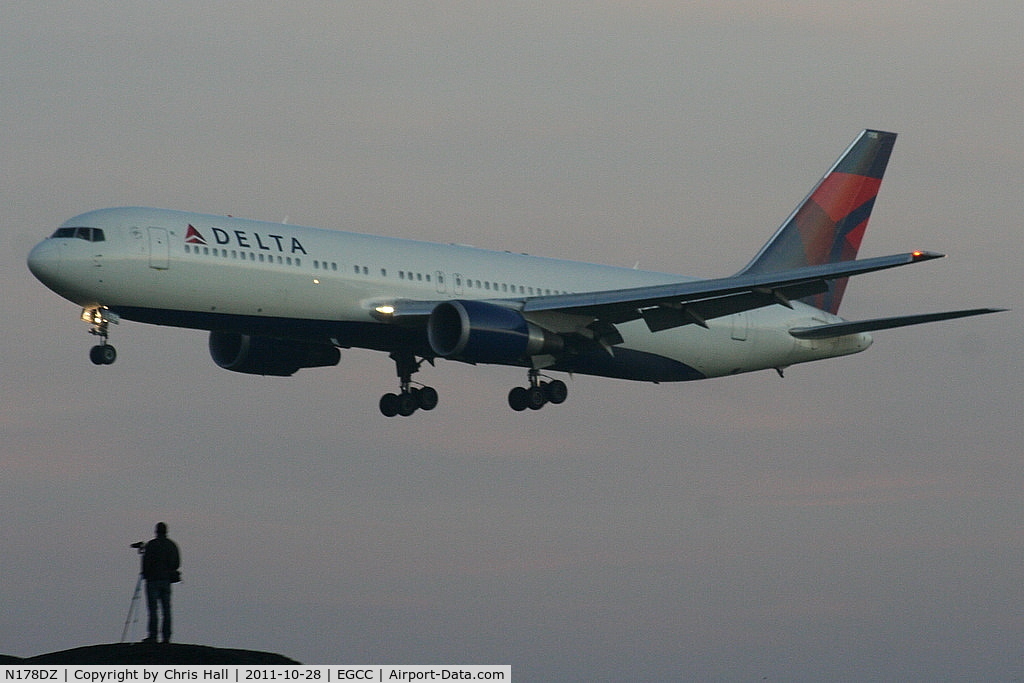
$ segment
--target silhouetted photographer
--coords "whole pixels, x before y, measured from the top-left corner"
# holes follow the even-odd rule
[[[180,554],[177,545],[167,537],[167,525],[161,521],[155,528],[156,537],[143,545],[139,543],[131,545],[140,549],[142,556],[141,576],[145,579],[148,616],[148,634],[142,643],[157,643],[158,630],[162,636],[162,643],[170,643],[172,622],[171,611],[171,584],[181,581],[180,569]],[[162,618],[162,625],[158,621],[158,605]]]

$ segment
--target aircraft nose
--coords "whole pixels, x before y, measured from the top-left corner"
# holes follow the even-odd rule
[[[52,240],[48,239],[36,245],[30,252],[27,258],[28,268],[37,279],[52,290],[60,292],[63,280],[62,273],[65,269],[61,258],[62,254],[61,245],[56,243]]]
[[[45,240],[35,246],[28,255],[27,260],[27,264],[29,269],[37,278],[45,283],[51,271],[57,255],[55,246],[51,240]]]
[[[53,258],[53,244],[48,240],[44,240],[30,250],[28,259],[29,269],[41,281],[45,273]]]

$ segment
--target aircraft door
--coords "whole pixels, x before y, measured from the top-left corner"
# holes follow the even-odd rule
[[[150,267],[159,270],[165,270],[169,268],[169,243],[167,230],[163,228],[148,227],[150,254]]]
[[[442,294],[446,292],[447,288],[445,278],[445,273],[439,270],[435,272],[435,277],[436,289],[437,293]]]
[[[738,341],[746,341],[748,337],[748,313],[745,311],[732,315],[732,322],[731,339]]]

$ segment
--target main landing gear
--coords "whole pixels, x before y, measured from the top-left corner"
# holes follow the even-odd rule
[[[111,323],[116,324],[120,321],[118,316],[105,308],[83,309],[82,320],[91,323],[90,333],[100,337],[100,343],[90,349],[90,360],[97,365],[109,365],[115,362],[117,355],[116,349],[108,343],[109,327]]]
[[[424,385],[412,386],[411,375],[418,371],[422,361],[417,361],[413,353],[405,351],[391,352],[391,358],[395,361],[397,373],[400,381],[400,393],[387,393],[382,396],[379,403],[380,412],[387,417],[401,416],[407,417],[422,409],[426,411],[433,410],[438,404],[438,393],[434,388]],[[508,404],[514,411],[538,410],[548,404],[561,404],[567,399],[568,389],[564,381],[559,380],[541,381],[540,370],[532,369],[529,372],[529,387],[514,387],[508,394]]]
[[[379,407],[382,414],[387,417],[401,416],[406,417],[411,415],[419,409],[427,411],[432,410],[438,405],[439,399],[437,391],[431,387],[423,385],[416,387],[411,387],[411,377],[413,373],[417,372],[422,361],[417,361],[413,353],[404,351],[398,351],[390,354],[391,358],[395,361],[397,373],[400,380],[400,394],[388,393],[383,395],[380,400]]]
[[[539,371],[532,368],[529,372],[529,387],[515,387],[508,393],[508,404],[514,411],[523,411],[527,409],[538,410],[548,403],[561,404],[566,400],[568,393],[568,388],[562,380],[541,381]]]

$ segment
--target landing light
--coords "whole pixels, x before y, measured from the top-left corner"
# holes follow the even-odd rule
[[[119,315],[111,311],[105,306],[90,308],[83,308],[81,316],[81,320],[97,326],[105,322],[109,323],[118,324],[120,319]]]
[[[394,306],[390,305],[380,305],[375,308],[375,311],[383,315],[390,315],[394,314],[395,310]]]
[[[83,308],[81,318],[85,322],[97,324],[103,321],[103,308]]]

